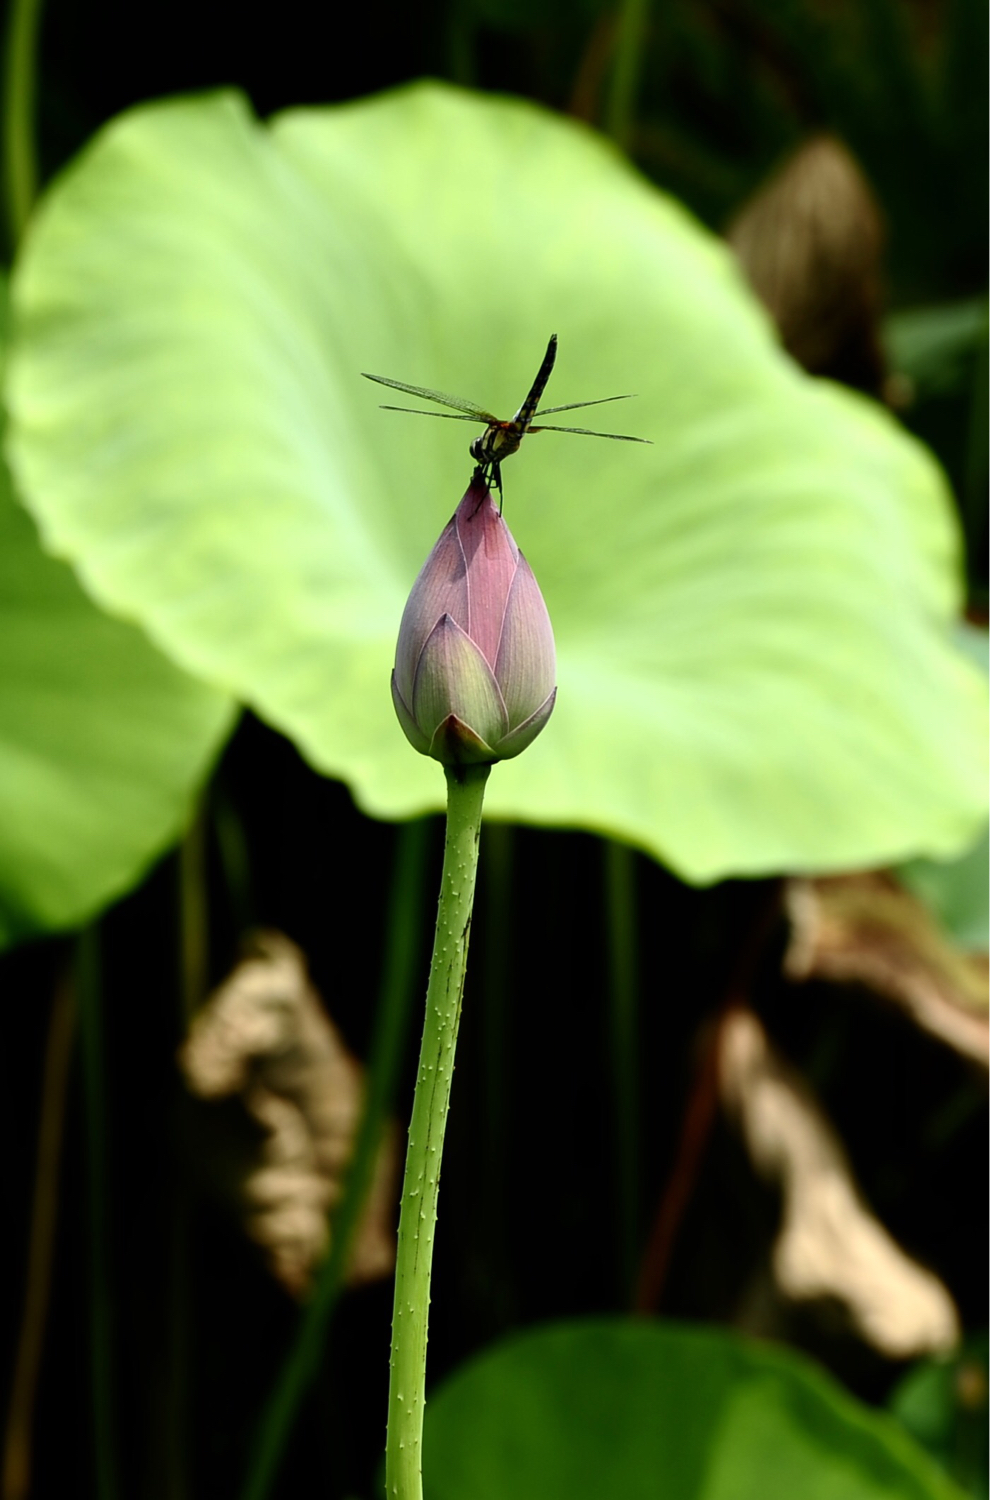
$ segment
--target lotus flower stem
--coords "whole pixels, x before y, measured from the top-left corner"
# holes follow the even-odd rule
[[[409,1135],[400,1216],[394,1300],[386,1462],[387,1500],[422,1500],[422,1444],[429,1300],[441,1157],[450,1097],[456,1039],[460,1016],[476,878],[483,798],[490,765],[445,766],[448,791],[446,836],[435,940],[426,999],[426,1012]]]

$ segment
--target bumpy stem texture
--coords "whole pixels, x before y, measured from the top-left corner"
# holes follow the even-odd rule
[[[400,1217],[394,1303],[386,1465],[387,1500],[422,1500],[422,1438],[430,1284],[441,1158],[453,1071],[455,1045],[460,1015],[476,877],[483,796],[489,766],[447,768],[448,802],[445,849],[435,940],[427,994],[425,1022],[410,1126]]]

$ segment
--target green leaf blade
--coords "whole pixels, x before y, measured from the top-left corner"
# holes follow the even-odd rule
[[[43,554],[34,525],[14,499],[6,470],[0,467],[0,948],[27,937],[80,924],[127,890],[180,833],[191,812],[193,797],[232,724],[233,706],[213,690],[188,678],[153,648],[136,627],[107,617],[87,598],[67,566]]]

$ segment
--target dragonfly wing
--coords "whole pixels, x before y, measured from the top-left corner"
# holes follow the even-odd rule
[[[434,412],[421,409],[408,408],[382,404],[380,409],[404,412],[411,414],[424,415],[439,419],[459,420],[469,422],[476,426],[480,420],[489,420],[481,414],[477,417],[473,415],[459,414],[451,412]]]
[[[361,371],[365,378],[408,394],[446,406],[480,421],[488,423],[496,419],[475,403],[428,388],[424,388]]]
[[[529,427],[529,433],[535,433],[543,431],[555,431],[583,435],[588,435],[615,440],[652,444],[652,440],[644,439],[635,436],[604,433],[592,430],[573,427],[556,426],[551,424],[544,425]]]
[[[593,400],[566,404],[549,408],[543,408],[533,414],[538,418],[542,416],[599,404],[605,404],[612,401],[628,399],[633,399],[633,394],[627,394]]]

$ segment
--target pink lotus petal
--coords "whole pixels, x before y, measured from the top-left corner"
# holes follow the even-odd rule
[[[556,687],[541,706],[525,721],[500,741],[496,747],[498,759],[506,759],[515,757],[530,744],[542,730],[552,713],[556,696]]]
[[[452,516],[428,557],[414,583],[402,615],[396,651],[395,676],[400,693],[407,704],[412,701],[415,676],[423,646],[440,617],[447,613],[466,629],[469,613],[467,576],[464,556]]]
[[[394,707],[401,726],[407,738],[416,750],[422,754],[428,754],[430,745],[428,737],[424,735],[417,725],[411,711],[406,704],[399,691],[396,679],[396,674],[393,670],[391,681],[391,688]]]
[[[413,714],[419,730],[430,739],[443,721],[453,714],[487,744],[496,744],[509,728],[502,697],[490,667],[478,647],[448,613],[436,623],[421,652],[413,693]]]
[[[553,631],[545,603],[534,575],[521,552],[506,607],[501,639],[495,664],[495,675],[504,696],[510,727],[514,728],[528,718],[546,699],[553,689],[555,681],[555,651]]]
[[[487,490],[482,491],[480,499],[476,488],[471,486],[455,512],[454,523],[465,561],[468,597],[468,619],[454,616],[479,647],[490,665],[494,666],[502,630],[504,611],[516,571],[518,549],[505,523],[499,515]]]
[[[435,731],[428,753],[445,765],[485,764],[496,761],[499,757],[495,750],[478,737],[470,728],[454,715],[450,715]]]

